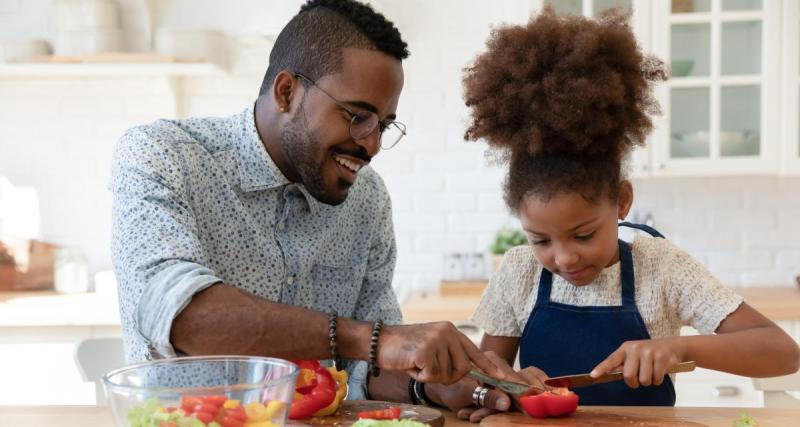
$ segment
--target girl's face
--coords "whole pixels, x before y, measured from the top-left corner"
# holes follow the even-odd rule
[[[574,285],[583,286],[592,283],[602,270],[618,261],[618,220],[626,217],[632,203],[633,196],[631,183],[625,180],[621,185],[618,199],[614,200],[604,197],[594,203],[588,201],[578,193],[566,193],[554,195],[550,200],[545,201],[534,195],[525,198],[520,207],[520,220],[532,246],[534,255],[542,265],[553,273],[559,275]]]

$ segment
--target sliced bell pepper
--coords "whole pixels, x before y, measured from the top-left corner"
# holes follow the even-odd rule
[[[525,412],[529,415],[536,418],[556,417],[570,414],[576,411],[578,404],[578,395],[571,391],[565,388],[555,388],[551,390],[533,395],[524,396],[519,399],[519,402]]]
[[[298,389],[295,394],[295,399],[292,404],[289,411],[289,419],[301,419],[311,417],[319,410],[325,408],[335,400],[336,396],[337,385],[328,369],[319,365],[318,361],[298,361],[294,362],[303,369],[312,369],[315,375],[316,385],[312,388],[304,393]]]
[[[327,367],[337,385],[336,394],[335,398],[331,404],[315,413],[314,416],[318,417],[331,415],[336,412],[347,395],[348,387],[348,375],[346,370],[339,371],[334,367]]]

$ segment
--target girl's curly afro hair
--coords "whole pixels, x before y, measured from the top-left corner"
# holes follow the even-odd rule
[[[509,172],[505,185],[505,199],[512,211],[517,213],[523,197],[533,194],[546,200],[558,193],[579,191],[587,200],[594,201],[601,195],[617,198],[621,174],[621,162],[635,145],[643,145],[652,125],[649,115],[659,113],[659,106],[652,94],[652,83],[667,79],[662,61],[642,53],[627,22],[630,15],[617,9],[606,12],[597,20],[571,15],[560,16],[548,7],[523,26],[506,26],[494,29],[487,43],[487,50],[478,56],[472,66],[466,69],[463,81],[465,101],[471,112],[471,120],[465,135],[466,140],[483,139],[509,163]]]

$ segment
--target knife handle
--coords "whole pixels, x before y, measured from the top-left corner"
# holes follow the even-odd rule
[[[694,361],[687,361],[685,362],[681,362],[673,366],[667,370],[667,374],[668,373],[690,372],[696,369],[696,365]]]

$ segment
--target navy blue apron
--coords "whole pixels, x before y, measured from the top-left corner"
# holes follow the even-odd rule
[[[622,290],[621,306],[573,306],[550,301],[552,273],[544,268],[540,277],[537,300],[520,339],[520,364],[522,368],[534,366],[542,370],[550,377],[587,373],[619,347],[624,341],[651,339],[635,303],[635,289],[633,265],[630,247],[626,242],[618,240]],[[633,390],[621,381],[573,389],[579,396],[581,405],[664,406],[675,406],[675,391],[670,377],[666,376],[663,383],[658,386],[642,386]],[[623,222],[619,224],[645,231],[656,237],[664,237],[649,226]]]

